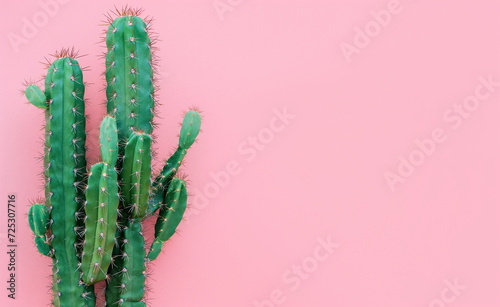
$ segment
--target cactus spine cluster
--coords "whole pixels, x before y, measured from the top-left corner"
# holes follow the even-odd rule
[[[146,267],[148,262],[157,258],[164,243],[173,235],[183,216],[187,202],[186,182],[176,175],[187,150],[194,142],[200,130],[201,116],[196,110],[187,111],[182,124],[178,148],[168,160],[158,176],[153,180],[151,168],[155,101],[155,96],[151,40],[148,31],[149,24],[139,17],[137,11],[125,9],[110,24],[106,33],[106,78],[107,114],[100,126],[100,148],[102,161],[87,168],[86,149],[84,86],[82,72],[74,54],[65,50],[57,54],[46,75],[44,92],[32,83],[26,87],[25,94],[31,104],[44,109],[46,114],[44,160],[45,192],[45,204],[36,203],[31,206],[28,214],[30,227],[35,235],[35,242],[39,252],[53,258],[53,305],[67,307],[96,306],[94,284],[105,280],[105,306],[144,306]],[[155,236],[147,254],[141,223],[147,216],[154,216],[156,212]]]

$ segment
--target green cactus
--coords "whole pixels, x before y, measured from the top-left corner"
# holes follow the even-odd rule
[[[168,160],[158,176],[152,180],[152,155],[155,97],[153,61],[149,24],[140,18],[137,11],[126,9],[111,21],[106,33],[106,75],[107,116],[103,119],[100,129],[100,147],[102,162],[94,164],[86,173],[85,140],[84,88],[81,71],[74,55],[63,51],[50,66],[45,83],[45,93],[35,85],[28,85],[25,92],[27,98],[35,106],[46,110],[44,172],[46,180],[45,205],[35,204],[30,208],[29,218],[38,251],[53,258],[53,289],[55,306],[96,306],[93,284],[106,280],[105,299],[107,306],[144,306],[146,270],[147,264],[158,257],[164,243],[173,235],[183,216],[187,203],[186,182],[176,176],[187,151],[191,147],[200,131],[201,117],[198,111],[190,110],[184,116],[177,149]],[[155,237],[147,255],[141,223],[147,216],[152,216],[159,210],[155,228]]]
[[[84,99],[84,88],[82,72],[78,63],[68,51],[64,50],[49,67],[45,80],[45,91],[43,97],[41,90],[34,85],[28,86],[25,92],[29,101],[37,107],[45,109],[46,124],[45,129],[44,164],[45,190],[45,206],[50,215],[50,228],[51,236],[46,240],[47,245],[42,244],[41,229],[35,222],[33,230],[36,236],[36,244],[41,254],[50,255],[54,258],[54,265],[53,302],[54,306],[95,306],[95,300],[92,287],[82,283],[80,276],[80,246],[83,240],[81,236],[83,232],[83,202],[84,196],[81,188],[85,183],[84,178],[86,170],[85,145],[86,135],[85,130]],[[42,217],[38,214],[42,211],[37,203],[31,210],[35,221]]]

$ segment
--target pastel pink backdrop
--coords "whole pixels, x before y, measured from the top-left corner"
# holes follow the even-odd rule
[[[488,307],[499,306],[499,240],[500,102],[498,90],[488,98],[455,130],[443,118],[444,113],[473,93],[482,76],[500,80],[500,2],[489,0],[466,1],[400,1],[401,12],[392,15],[391,21],[348,61],[341,50],[342,42],[352,44],[357,30],[375,19],[369,12],[387,9],[390,0],[364,1],[252,1],[220,0],[232,8],[219,17],[212,0],[127,1],[155,17],[154,28],[159,34],[161,120],[157,130],[159,158],[166,158],[175,144],[182,112],[194,104],[204,111],[203,130],[198,142],[189,152],[184,170],[190,178],[191,212],[151,269],[149,304],[153,306],[194,307],[275,306],[298,307],[401,307],[433,306]],[[37,1],[4,1],[1,12],[0,83],[2,93],[0,198],[5,209],[0,210],[1,241],[0,264],[0,306],[46,306],[50,300],[50,261],[37,253],[26,219],[30,199],[42,196],[38,174],[43,167],[34,157],[41,149],[43,115],[19,93],[24,79],[37,79],[44,73],[40,60],[62,47],[73,46],[85,55],[79,63],[92,69],[83,75],[87,83],[89,146],[96,148],[98,124],[104,115],[103,62],[97,56],[105,50],[99,42],[105,12],[126,2],[112,1],[67,1],[16,51],[8,38],[9,32],[20,35],[24,20],[44,11]],[[17,300],[7,299],[6,208],[7,192],[18,195],[18,219]],[[433,153],[392,191],[383,174],[397,171],[400,156],[407,158],[418,148],[413,141],[429,138],[434,129],[444,129],[447,141],[437,145]],[[319,239],[328,237],[339,246],[323,261],[313,260]],[[294,265],[305,265],[310,274],[298,286],[284,280]],[[296,117],[273,132],[270,122],[284,108]],[[226,170],[228,164],[240,172],[218,185],[211,175]],[[249,137],[259,137],[267,142],[251,158]],[[454,293],[448,286],[455,281],[467,288]],[[95,161],[98,152],[94,150],[89,157]]]

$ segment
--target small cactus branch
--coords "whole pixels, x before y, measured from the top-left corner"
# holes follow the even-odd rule
[[[49,229],[50,214],[47,208],[42,204],[33,204],[30,208],[28,214],[28,219],[30,227],[35,236],[35,243],[39,252],[46,256],[52,257],[52,250],[50,246],[47,242],[45,235]]]
[[[179,143],[177,150],[174,153],[167,161],[160,174],[156,178],[152,186],[152,192],[148,204],[147,215],[152,216],[161,205],[170,182],[177,172],[189,148],[195,141],[200,131],[201,121],[201,115],[196,110],[190,110],[185,114],[180,132]]]
[[[49,226],[50,214],[47,208],[42,204],[33,204],[30,208],[28,214],[28,219],[30,228],[34,234],[38,237],[45,235],[48,230]]]
[[[164,242],[170,239],[175,232],[183,217],[187,204],[187,193],[185,181],[175,177],[170,184],[164,200],[165,205],[161,207],[155,226],[155,238],[147,257],[151,260],[155,260],[161,251]]]
[[[186,150],[190,148],[195,141],[200,131],[201,123],[201,116],[198,111],[193,110],[189,110],[185,115],[183,120],[179,138],[179,147],[186,149]]]
[[[46,109],[47,107],[47,101],[45,95],[41,89],[37,86],[34,84],[30,84],[32,85],[28,85],[25,91],[25,95],[29,102],[33,105],[39,108]]]
[[[102,121],[100,131],[101,155],[104,162],[96,164],[92,167],[89,175],[88,184],[85,195],[86,196],[85,211],[86,215],[85,226],[85,238],[82,256],[82,280],[87,284],[93,284],[100,281],[105,280],[108,268],[111,263],[113,247],[115,240],[115,234],[117,227],[119,196],[118,190],[119,190],[117,174],[115,169],[118,153],[118,140],[116,122],[114,118],[110,116],[106,116]]]
[[[52,250],[50,246],[46,241],[46,237],[45,236],[41,236],[39,237],[35,237],[35,243],[39,252],[43,255],[50,257],[54,256],[53,255]]]

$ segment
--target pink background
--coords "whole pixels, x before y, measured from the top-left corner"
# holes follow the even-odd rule
[[[127,1],[145,8],[145,15],[155,16],[154,28],[159,34],[161,120],[158,131],[159,158],[166,158],[175,144],[182,112],[193,104],[204,111],[203,131],[197,144],[190,150],[184,170],[190,178],[191,209],[187,218],[151,269],[149,304],[153,306],[192,307],[240,307],[422,306],[499,307],[499,242],[500,106],[498,86],[456,126],[443,116],[457,116],[454,109],[474,94],[481,76],[500,80],[500,2],[491,0],[461,1],[401,0],[386,27],[376,26],[371,11],[387,10],[391,0],[363,1],[287,1],[220,0],[232,8],[219,17],[211,0]],[[62,47],[73,46],[88,56],[80,58],[81,65],[92,67],[83,77],[89,84],[86,93],[90,147],[96,148],[98,124],[104,115],[103,62],[97,56],[105,50],[98,42],[104,13],[122,2],[89,0],[60,3],[53,17],[43,20],[45,12],[37,1],[5,1],[0,14],[1,120],[0,198],[5,207],[8,193],[17,193],[18,217],[17,300],[6,299],[6,208],[0,210],[0,306],[45,306],[49,303],[50,261],[36,252],[26,218],[30,199],[42,196],[38,174],[43,167],[34,157],[41,149],[43,115],[19,93],[23,79],[37,79],[43,74],[42,58]],[[435,129],[446,135],[425,160],[391,189],[384,176],[388,171],[398,175],[399,159],[420,158],[415,141],[429,139]],[[342,43],[353,44],[357,29],[364,29],[367,23],[373,37],[348,62],[341,50]],[[24,22],[40,16],[36,33],[16,48],[9,41],[9,32],[20,36]],[[317,241],[328,237],[338,245],[327,254]],[[283,125],[274,113],[284,109],[295,116]],[[295,265],[310,273],[301,277],[291,271]],[[257,136],[259,150],[251,149],[250,141]],[[455,281],[466,288],[451,289],[449,285]],[[225,178],[222,182],[214,179],[216,173]],[[91,160],[97,157],[95,149],[90,155]]]

